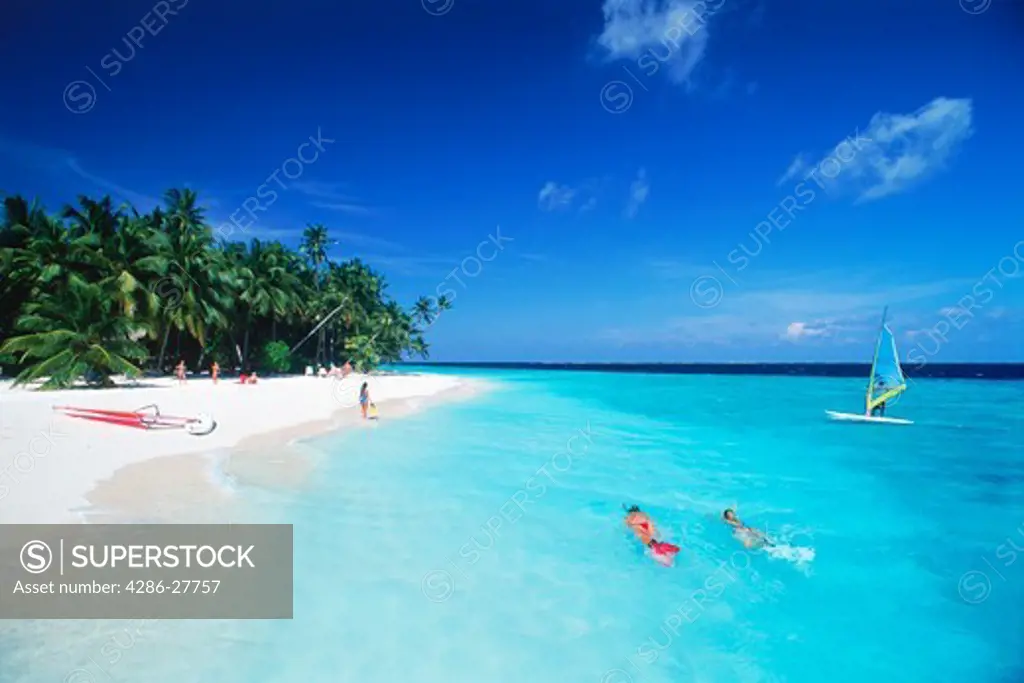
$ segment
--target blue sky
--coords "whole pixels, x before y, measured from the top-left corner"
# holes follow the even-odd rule
[[[902,351],[935,361],[1024,360],[1024,192],[1021,188],[1024,47],[1019,40],[1024,10],[1009,0],[860,1],[818,0],[566,0],[451,0],[311,1],[172,0],[60,6],[15,0],[0,54],[7,85],[0,97],[0,189],[37,197],[55,210],[78,193],[110,193],[145,210],[170,186],[192,186],[209,207],[209,219],[236,239],[275,238],[293,244],[305,223],[323,222],[338,240],[333,257],[360,256],[385,273],[398,299],[455,291],[455,305],[427,334],[436,360],[719,361],[868,359],[881,307],[887,304]],[[502,249],[480,245],[498,234]]]

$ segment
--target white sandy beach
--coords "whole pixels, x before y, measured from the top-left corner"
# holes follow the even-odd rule
[[[215,385],[208,379],[191,379],[182,387],[171,379],[144,380],[137,386],[102,390],[32,391],[0,383],[0,523],[58,523],[83,521],[83,513],[94,501],[89,492],[120,470],[140,470],[140,462],[160,466],[147,468],[149,481],[157,477],[168,495],[185,476],[183,463],[198,461],[205,454],[264,441],[282,442],[347,424],[359,424],[357,396],[362,381],[368,381],[372,400],[380,406],[381,419],[406,413],[433,396],[466,387],[466,381],[450,375],[412,375],[350,376],[344,380],[304,377],[269,378],[252,387],[228,378]],[[209,413],[219,425],[209,436],[193,436],[181,430],[144,430],[66,417],[52,409],[58,405],[117,410],[131,410],[156,403],[164,414],[186,416]]]

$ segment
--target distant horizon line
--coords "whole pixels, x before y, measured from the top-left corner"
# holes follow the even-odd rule
[[[861,362],[691,362],[687,363],[669,362],[604,362],[502,361],[423,361],[402,363],[394,365],[433,368],[456,368],[494,370],[584,371],[629,374],[785,376],[845,378],[866,378],[870,372],[871,363]],[[1006,362],[944,363],[930,363],[902,368],[906,379],[951,379],[1024,380],[1024,362],[1004,361]]]
[[[754,365],[762,366],[769,365],[791,366],[796,365],[857,365],[870,367],[872,363],[864,361],[433,361],[425,360],[423,361],[403,361],[393,364],[400,365],[570,365],[604,365],[637,366],[663,365],[684,366]],[[953,361],[928,363],[920,365],[903,364],[903,369],[921,369],[927,367],[1017,365],[1024,366],[1024,360],[1014,361],[1003,361]]]

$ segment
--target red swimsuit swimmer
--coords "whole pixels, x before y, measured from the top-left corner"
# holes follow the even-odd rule
[[[670,543],[660,542],[652,538],[647,545],[656,553],[666,555],[672,555],[680,551],[679,547]],[[635,525],[649,534],[653,533],[652,525],[648,521],[644,520],[636,523]]]

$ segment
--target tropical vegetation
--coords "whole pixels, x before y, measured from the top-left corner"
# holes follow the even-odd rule
[[[356,257],[337,262],[328,256],[334,244],[326,227],[312,224],[304,229],[298,250],[276,241],[253,239],[247,243],[220,239],[206,221],[206,213],[194,191],[172,189],[165,194],[162,205],[145,214],[105,197],[98,200],[84,196],[55,215],[20,196],[5,196],[0,221],[0,365],[16,372],[18,383],[41,381],[47,388],[68,386],[80,380],[110,386],[113,376],[170,372],[181,360],[192,370],[207,369],[214,361],[224,370],[276,372],[293,371],[308,365],[350,362],[364,372],[383,364],[429,354],[423,333],[451,303],[443,298],[420,298],[407,310],[388,296],[384,276]]]

